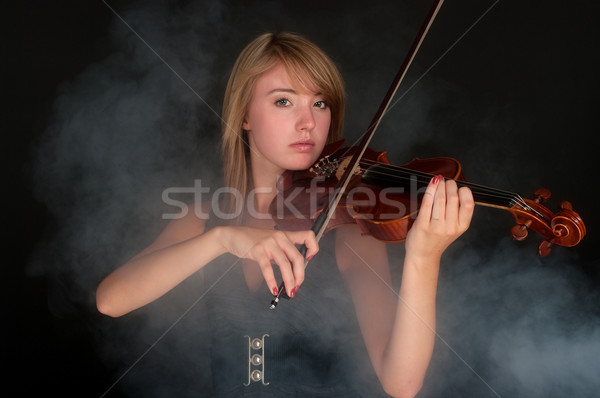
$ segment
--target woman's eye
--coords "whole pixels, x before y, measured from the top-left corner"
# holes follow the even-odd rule
[[[324,101],[318,101],[313,105],[321,109],[326,109],[328,106],[328,104]]]
[[[275,101],[275,105],[280,106],[285,106],[283,107],[290,105],[290,101],[289,100],[285,98],[282,98]]]

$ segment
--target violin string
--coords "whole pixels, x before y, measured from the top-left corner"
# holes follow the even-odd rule
[[[418,184],[427,185],[434,175],[429,173],[407,169],[401,167],[375,162],[371,162],[372,165],[380,165],[379,171],[370,169],[369,173],[380,176],[387,177],[383,179],[391,182],[413,180]],[[467,186],[479,194],[505,199],[509,202],[512,200],[515,202],[520,202],[516,194],[498,189],[463,181],[456,181],[461,186]],[[361,171],[366,171],[366,168]],[[388,170],[391,172],[384,172]]]
[[[459,186],[465,186],[471,189],[477,202],[483,203],[500,205],[505,207],[519,209],[534,213],[540,218],[545,219],[544,215],[528,205],[519,194],[514,193],[473,183],[461,181],[456,181]],[[427,185],[433,176],[427,173],[423,176],[410,172],[410,177],[376,171],[372,173],[382,176],[388,176],[389,181],[397,182],[401,180],[405,182],[415,178],[417,184]]]
[[[462,181],[456,181],[459,185],[469,187],[480,200],[480,202],[492,204],[494,199],[501,201],[493,204],[503,205],[510,208],[518,208],[527,211],[535,212],[537,216],[546,219],[543,215],[531,207],[522,199],[520,195],[510,192],[473,183]],[[372,175],[383,176],[382,180],[391,182],[396,185],[400,179],[403,183],[407,181],[423,185],[427,185],[434,175],[426,172],[408,169],[402,167],[367,159],[363,159],[362,163],[366,165],[378,165],[385,169],[392,170],[388,173],[380,171],[368,170]],[[361,171],[364,173],[365,169],[361,167]]]
[[[461,181],[457,181],[459,186],[468,186],[477,195],[481,197],[486,197],[494,199],[500,199],[501,201],[505,201],[508,206],[522,205],[525,204],[518,195],[513,193],[472,183]],[[428,173],[420,172],[415,173],[414,171],[394,166],[385,165],[394,171],[396,173],[388,173],[377,171],[372,172],[381,176],[388,176],[392,182],[398,179],[406,181],[407,176],[410,175],[408,178],[416,178],[416,182],[424,185],[428,184],[433,175]],[[404,173],[404,176],[398,175],[398,171]]]
[[[546,219],[544,215],[531,207],[525,202],[519,194],[514,193],[474,183],[462,181],[457,181],[459,186],[467,186],[481,199],[484,197],[503,200],[509,208],[516,208],[535,213],[539,218]],[[374,165],[380,165],[383,167],[394,171],[394,173],[386,173],[375,171],[374,174],[389,176],[391,181],[397,181],[398,177],[397,172],[400,172],[406,175],[410,175],[409,179],[416,177],[417,182],[426,185],[434,175],[429,173],[412,170],[375,161],[367,161],[363,163],[370,163]],[[406,176],[400,178],[406,181]],[[487,203],[492,202],[488,199]]]
[[[378,171],[368,170],[371,173],[390,177],[389,181],[395,181],[399,178],[405,180],[407,178],[416,178],[418,183],[426,185],[434,176],[434,174],[413,170],[374,161],[367,161],[366,163],[370,162],[373,165],[380,165],[382,168],[391,170],[396,173],[386,173]],[[510,192],[477,184],[464,181],[457,181],[458,185],[467,186],[474,189],[478,192],[488,191],[494,193],[495,195],[513,199],[518,195]],[[405,174],[399,176],[398,172]],[[363,172],[367,170],[363,168]]]
[[[544,215],[531,207],[524,201],[520,195],[515,193],[474,183],[463,181],[456,181],[459,186],[465,186],[470,188],[477,199],[477,201],[490,204],[503,205],[509,208],[519,209],[534,213],[540,218],[545,219]],[[382,180],[392,182],[396,184],[398,181],[407,182],[414,182],[423,186],[427,185],[434,175],[429,173],[405,168],[371,160],[363,160],[362,164],[369,165],[378,165],[386,171],[376,170],[369,170],[369,173],[382,177]],[[360,170],[364,173],[368,169],[361,167]]]

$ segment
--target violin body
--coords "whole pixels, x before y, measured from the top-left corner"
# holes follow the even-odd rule
[[[514,193],[469,183],[463,178],[461,162],[449,157],[422,159],[416,158],[401,166],[391,165],[385,152],[367,148],[362,157],[356,172],[351,176],[347,187],[325,229],[325,233],[339,226],[357,224],[363,233],[385,242],[403,242],[416,217],[427,185],[433,176],[441,174],[444,178],[455,180],[459,186],[466,186],[471,189],[477,204],[498,208],[512,212],[517,224],[510,231],[515,240],[525,240],[529,228],[541,234],[545,239],[538,247],[539,254],[543,256],[549,254],[551,245],[574,246],[586,235],[584,222],[568,202],[562,202],[559,211],[556,215],[540,203],[551,196],[547,189],[539,189],[535,194],[535,200],[525,199]],[[308,170],[284,172],[278,184],[278,194],[271,204],[270,211],[278,228],[286,230],[310,229],[314,222],[335,194],[341,178],[349,161],[354,155],[356,147],[342,148],[344,141],[339,141],[326,146],[318,162]]]

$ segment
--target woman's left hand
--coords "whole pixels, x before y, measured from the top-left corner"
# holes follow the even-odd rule
[[[465,186],[458,189],[456,182],[451,179],[446,180],[441,176],[436,176],[430,182],[423,197],[418,215],[408,234],[406,241],[406,256],[415,259],[429,261],[438,261],[442,254],[451,243],[467,230],[471,221],[474,208],[474,200],[471,190]]]

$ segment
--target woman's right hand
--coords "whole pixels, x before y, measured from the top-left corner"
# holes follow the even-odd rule
[[[296,248],[295,244],[304,244],[307,248],[306,259],[312,258],[319,250],[318,244],[313,231],[283,231],[240,226],[230,226],[228,227],[217,227],[220,229],[219,240],[225,250],[238,257],[250,259],[257,262],[269,289],[274,294],[278,294],[278,287],[272,266],[273,262],[279,267],[288,296],[293,297],[304,279],[305,267],[305,259]]]

